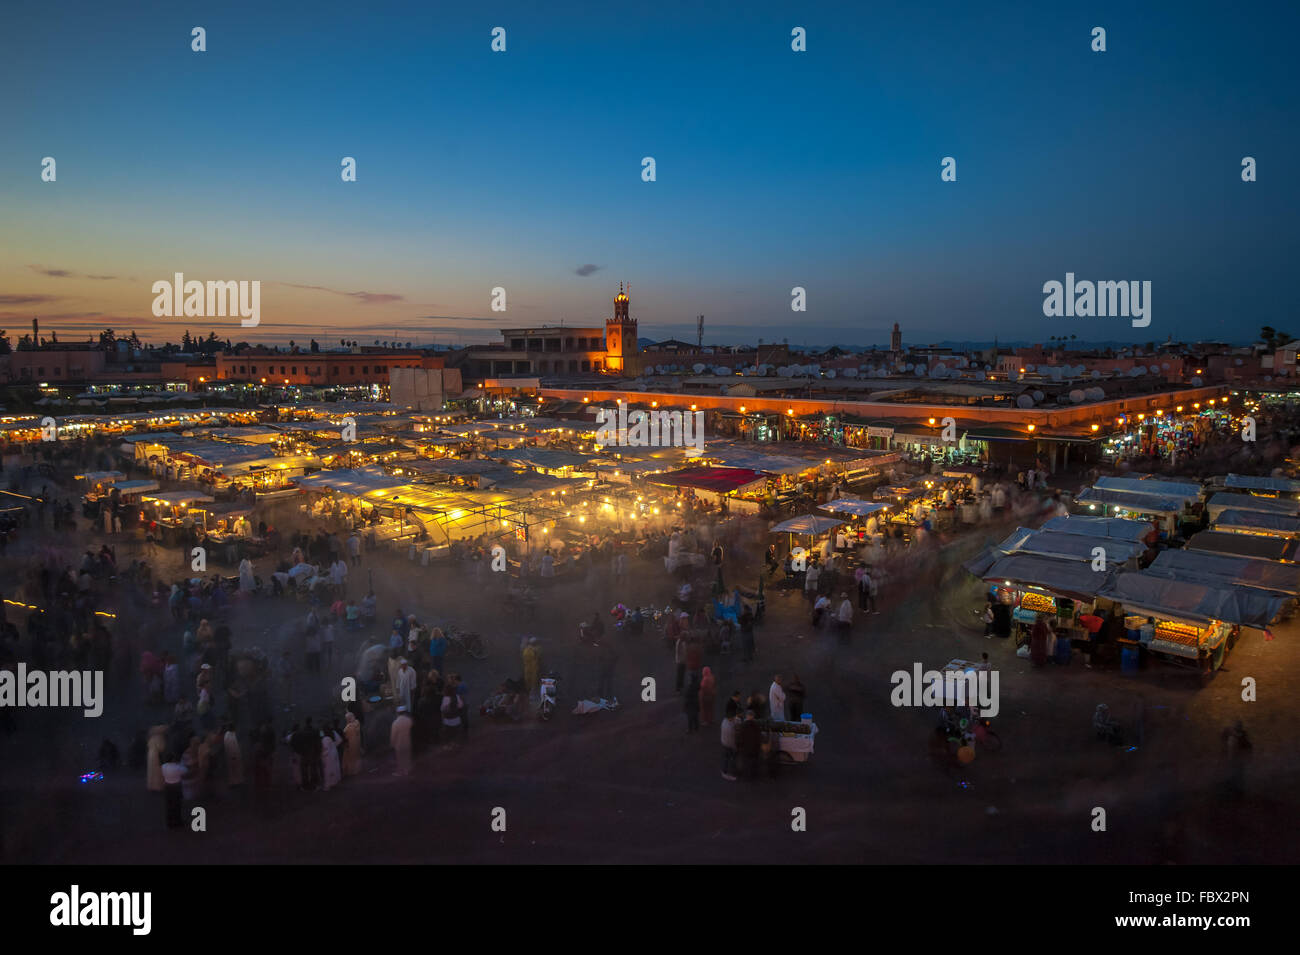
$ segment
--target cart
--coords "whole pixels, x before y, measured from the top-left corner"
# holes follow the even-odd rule
[[[774,757],[783,764],[802,764],[808,762],[814,751],[815,736],[818,731],[816,724],[811,722],[797,722],[768,720],[764,722],[764,729]]]

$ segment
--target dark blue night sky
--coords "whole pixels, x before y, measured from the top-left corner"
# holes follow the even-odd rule
[[[13,329],[36,315],[73,337],[110,324],[162,337],[169,331],[150,314],[150,283],[182,270],[194,278],[257,279],[264,283],[261,338],[282,340],[320,330],[440,342],[490,339],[501,326],[603,319],[620,280],[629,281],[643,336],[685,335],[703,313],[709,340],[884,344],[896,320],[910,342],[989,339],[1248,339],[1265,323],[1300,333],[1292,304],[1297,196],[1296,4],[1143,4],[775,4],[470,4],[276,3],[10,4],[0,36],[0,78],[6,91],[0,151],[4,210],[0,260],[0,325]],[[1042,284],[1070,272],[1087,279],[1152,281],[1152,325],[1133,330],[1124,319],[1044,318]],[[790,312],[790,288],[807,288],[808,313]],[[508,289],[508,312],[489,311],[492,287]],[[357,158],[358,182],[340,181],[341,157]],[[1258,182],[1241,182],[1241,157],[1258,159]],[[191,27],[207,29],[207,53],[190,51]],[[806,27],[808,52],[791,52],[790,30]],[[43,156],[57,158],[57,182],[39,180]],[[957,159],[957,182],[940,182],[942,157]],[[641,181],[641,157],[656,158],[657,182]],[[507,52],[489,50],[494,26],[507,29]],[[1091,51],[1092,27],[1107,29],[1107,52]]]

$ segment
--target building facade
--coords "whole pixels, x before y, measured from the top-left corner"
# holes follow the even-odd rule
[[[603,326],[542,326],[501,329],[502,340],[499,344],[466,350],[458,359],[466,379],[480,382],[486,379],[516,376],[559,376],[589,374],[635,374],[634,358],[640,352],[636,320],[630,317],[628,292],[622,285],[614,300],[614,313]]]
[[[398,368],[439,369],[444,368],[444,358],[413,351],[388,350],[354,353],[330,352],[278,352],[267,349],[250,349],[242,352],[220,353],[216,354],[215,377],[217,381],[286,385],[337,386],[389,385],[390,371]]]

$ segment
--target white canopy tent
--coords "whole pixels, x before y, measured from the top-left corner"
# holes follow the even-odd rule
[[[858,516],[865,516],[888,509],[891,505],[887,503],[854,499],[841,499],[820,505],[819,509],[834,513],[843,513]]]
[[[828,532],[844,524],[845,520],[820,515],[808,514],[792,518],[777,525],[771,529],[771,533],[809,534],[819,534]]]

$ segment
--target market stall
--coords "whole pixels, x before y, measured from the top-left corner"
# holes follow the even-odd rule
[[[841,534],[845,539],[837,541],[837,550],[843,550],[847,547],[869,542],[874,543],[881,538],[879,531],[879,520],[892,505],[888,503],[848,498],[841,498],[819,506],[819,510],[823,510],[833,514],[845,514],[857,519],[856,523],[844,529]]]
[[[982,557],[964,565],[967,570],[989,583],[995,601],[1011,608],[1010,617],[1020,644],[1027,640],[1030,629],[1042,612],[1056,617],[1058,629],[1073,630],[1079,614],[1090,607],[1099,590],[1114,578],[1114,570],[1094,571],[1090,563],[1032,554],[1017,553],[998,557],[990,562]]]
[[[1222,514],[1227,510],[1253,512],[1294,518],[1300,515],[1300,501],[1280,498],[1268,498],[1242,493],[1224,492],[1215,493],[1209,500],[1207,506],[1211,520],[1217,522]]]
[[[1284,599],[1283,614],[1289,614],[1300,591],[1300,566],[1276,561],[1262,560],[1181,549],[1162,551],[1147,569],[1149,573],[1174,579],[1196,581],[1215,586],[1236,586],[1255,589]]]
[[[1286,537],[1259,535],[1249,535],[1218,531],[1202,531],[1189,539],[1184,546],[1184,550],[1206,552],[1247,558],[1288,562],[1296,562],[1300,541]]]
[[[193,491],[172,491],[168,492],[153,492],[142,495],[141,500],[144,517],[157,525],[156,535],[166,544],[178,543],[193,531],[202,531],[206,526],[208,511],[203,505],[212,503],[215,499],[209,495]]]
[[[1147,544],[1154,543],[1157,531],[1151,522],[1128,519],[1098,517],[1082,515],[1070,515],[1050,518],[1042,525],[1041,530],[1083,536],[1142,542]]]
[[[1182,497],[1177,497],[1089,487],[1076,496],[1074,503],[1081,516],[1124,517],[1135,516],[1154,520],[1159,527],[1162,540],[1178,535],[1180,520],[1186,507]]]
[[[761,505],[769,478],[767,474],[746,468],[702,467],[688,467],[679,470],[649,475],[646,479],[647,483],[680,488],[693,497],[708,504],[735,506],[741,510],[756,512]]]
[[[1104,567],[1137,569],[1139,558],[1146,552],[1146,545],[1140,542],[1093,537],[1020,527],[969,565],[978,574],[1002,556],[1014,554],[1027,554],[1081,562]]]
[[[1200,501],[1203,496],[1203,487],[1196,483],[1163,479],[1153,477],[1135,478],[1111,476],[1097,479],[1093,486],[1102,490],[1110,490],[1180,499],[1185,505]]]
[[[1257,495],[1275,496],[1292,499],[1300,499],[1300,480],[1294,478],[1246,476],[1230,473],[1223,480],[1223,486],[1231,490],[1238,490]]]
[[[1300,536],[1300,517],[1296,517],[1254,510],[1242,510],[1231,508],[1220,512],[1211,525],[1214,530],[1230,533],[1293,537]]]
[[[1192,667],[1206,675],[1217,670],[1243,628],[1265,629],[1281,612],[1285,602],[1283,598],[1260,591],[1231,585],[1213,586],[1195,581],[1170,578],[1146,571],[1119,575],[1099,592],[1122,607],[1126,613],[1127,643],[1166,662]]]

